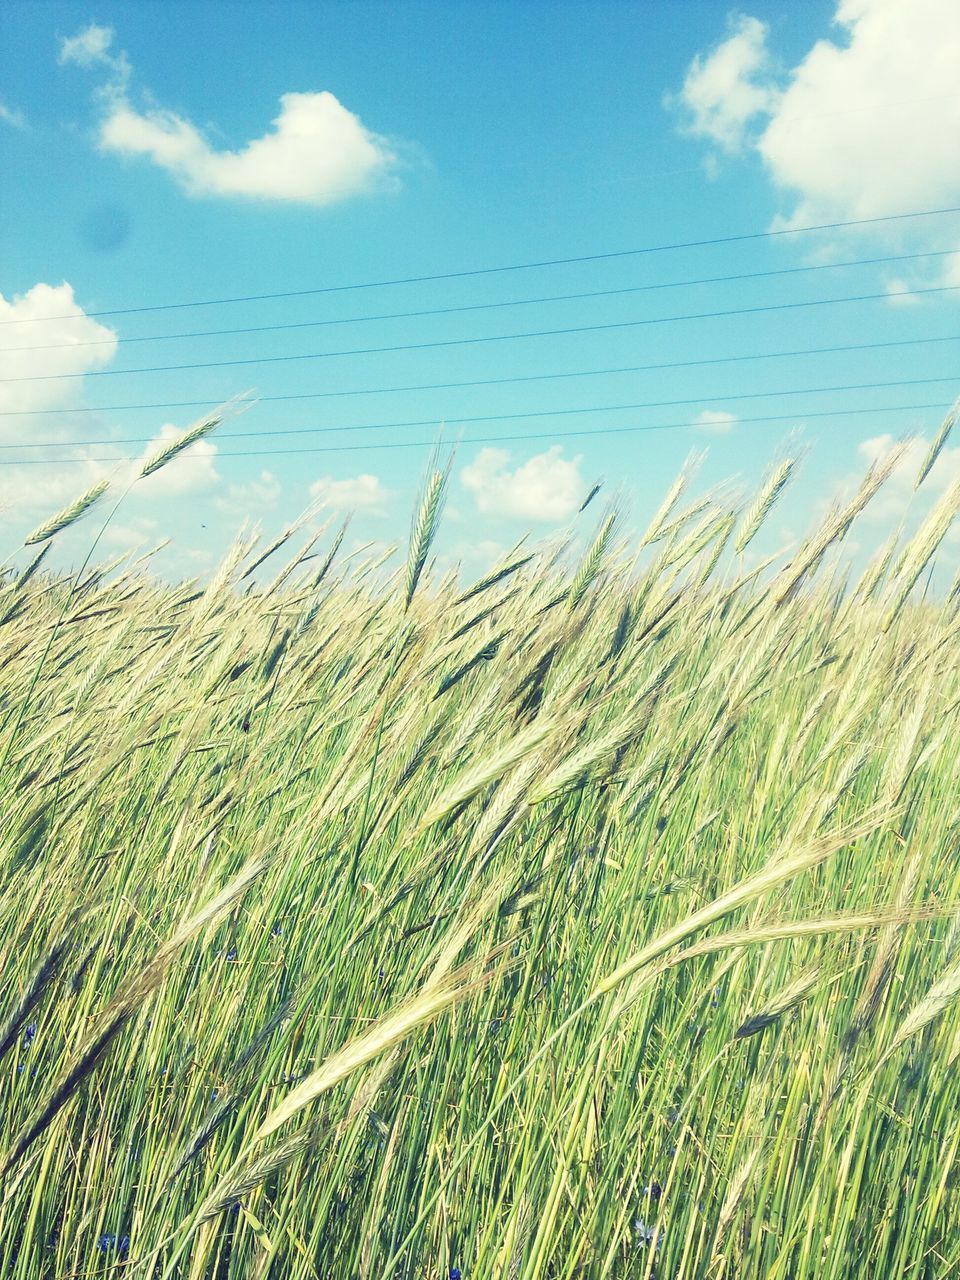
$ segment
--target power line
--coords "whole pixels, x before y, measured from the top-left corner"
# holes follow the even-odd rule
[[[555,441],[575,438],[709,427],[709,423],[693,420],[686,420],[681,422],[581,429],[568,432],[546,432],[470,437],[448,442],[457,445],[536,441],[546,439]],[[356,452],[380,449],[434,448],[437,440],[425,441],[394,441],[358,444],[300,447],[283,450],[266,449],[237,452],[217,452],[217,459],[297,456],[343,452]],[[730,425],[800,420],[896,412],[949,409],[952,401],[924,404],[894,405],[835,410],[797,411],[787,414],[738,417]],[[72,463],[117,464],[139,462],[139,457],[98,457],[23,459],[11,461],[10,466],[47,465],[68,465]]]
[[[0,378],[0,384],[64,380],[73,378],[122,376],[149,373],[246,366],[361,355],[393,353],[474,345],[539,337],[607,331],[697,320],[777,312],[831,305],[882,300],[887,300],[890,295],[885,292],[696,313],[692,313],[627,321],[425,342],[314,353],[258,357],[122,369],[93,370],[82,373],[38,375]],[[959,291],[960,284],[926,288],[912,291],[915,296]]]
[[[960,334],[943,336],[757,353],[594,369],[435,383],[268,395],[257,396],[257,403],[270,403],[480,387],[657,371],[818,355],[868,351],[954,342],[960,342]],[[114,412],[176,408],[204,408],[216,405],[221,397],[203,400],[152,402],[101,406],[23,410],[0,410],[0,417],[17,417]]]
[[[855,267],[946,257],[960,253],[956,247],[945,250],[920,252],[772,270],[679,280],[600,290],[399,312],[219,329],[22,346],[0,348],[0,354],[87,348],[222,336],[233,336],[397,320],[416,319],[560,302],[589,300],[686,287],[737,282]]]
[[[885,389],[900,387],[960,382],[960,371],[939,377],[812,387],[791,388],[749,393],[711,393],[677,399],[537,410],[458,417],[454,420],[458,425],[552,417],[565,417],[596,413],[619,412],[671,407],[707,402],[752,400],[797,395]],[[437,418],[346,425],[269,429],[238,432],[217,432],[217,440],[241,440],[351,432],[376,431],[437,425]],[[152,437],[70,440],[71,448],[150,444]],[[0,451],[49,448],[59,446],[63,441],[31,441],[0,444]]]
[[[282,299],[475,277],[638,256],[697,248],[765,240],[821,231],[830,231],[960,213],[960,205],[861,219],[841,221],[680,242],[651,245],[624,250],[423,275],[358,282],[305,289],[120,308],[103,309],[84,313],[85,318],[93,318]],[[36,323],[82,318],[75,315],[59,315],[0,321],[0,325],[19,323]]]

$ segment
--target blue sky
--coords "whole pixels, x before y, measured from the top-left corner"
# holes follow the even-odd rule
[[[402,541],[432,442],[458,439],[442,553],[474,573],[526,531],[548,536],[565,527],[597,477],[627,505],[626,531],[645,522],[691,449],[708,449],[697,483],[755,483],[779,448],[807,446],[802,471],[768,535],[778,545],[801,534],[890,434],[932,436],[960,383],[960,213],[642,253],[628,251],[960,206],[960,10],[949,0],[843,0],[838,4],[617,3],[63,4],[11,1],[0,16],[0,441],[0,530],[6,545],[101,474],[125,475],[122,461],[237,392],[255,390],[260,401],[126,501],[107,539],[112,550],[174,536],[163,565],[174,576],[206,571],[247,515],[273,532],[313,501],[336,518],[354,509],[351,540]],[[900,521],[923,513],[909,474],[923,443],[917,443],[860,540],[865,555]],[[934,498],[960,471],[960,449],[947,446],[927,487]],[[184,307],[168,305],[313,290],[304,296]],[[578,257],[585,261],[473,275],[453,273]],[[339,287],[435,275],[455,278],[347,289]]]

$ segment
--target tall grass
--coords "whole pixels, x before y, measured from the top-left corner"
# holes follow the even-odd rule
[[[263,562],[295,542],[296,525],[268,546],[243,536],[207,585],[160,586],[136,566],[46,574],[45,548],[101,496],[88,494],[40,527],[0,597],[0,1167],[0,1274],[7,1280],[110,1275],[200,1278],[543,1277],[943,1277],[959,1270],[960,1010],[960,664],[957,602],[918,598],[919,580],[948,532],[960,493],[951,489],[912,540],[874,560],[860,584],[839,580],[829,557],[891,473],[889,459],[795,551],[763,569],[741,560],[793,471],[781,461],[742,509],[721,491],[684,505],[689,466],[649,526],[641,559],[618,539],[615,511],[582,513],[585,555],[568,569],[556,549],[516,548],[472,587],[438,579],[430,560],[446,475],[427,477],[404,568],[393,574],[341,554],[342,530],[312,536],[265,586]]]

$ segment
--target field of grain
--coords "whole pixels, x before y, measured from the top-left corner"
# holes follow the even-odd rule
[[[784,460],[745,503],[693,498],[682,474],[638,546],[625,544],[601,494],[579,517],[585,552],[523,545],[472,588],[437,573],[430,560],[446,475],[428,474],[400,569],[348,557],[335,527],[273,546],[241,539],[207,583],[162,587],[136,564],[47,574],[44,553],[81,514],[92,546],[112,498],[96,491],[38,529],[7,571],[0,600],[0,956],[0,1273],[5,1280],[105,1276],[240,1280],[370,1277],[481,1280],[624,1276],[672,1279],[946,1277],[960,1270],[960,1018],[960,648],[960,592],[923,598],[925,575],[960,501],[949,489],[914,536],[880,550],[860,581],[843,582],[831,558],[895,465],[892,454],[800,545],[766,565],[746,558],[792,467]]]

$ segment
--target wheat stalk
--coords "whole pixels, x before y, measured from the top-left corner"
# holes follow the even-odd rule
[[[960,400],[957,400],[951,408],[940,427],[919,469],[914,485],[915,491],[919,488],[931,470],[945,445],[960,413]]]
[[[88,512],[106,491],[109,486],[108,481],[102,480],[96,483],[82,495],[39,526],[24,540],[24,545],[31,545],[49,540],[64,529],[72,525]]]
[[[405,583],[405,609],[409,609],[426,562],[427,556],[439,526],[445,488],[450,465],[444,470],[434,469],[426,484],[413,525],[408,554]]]

